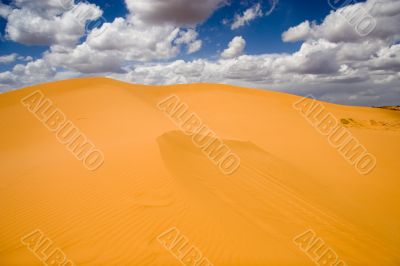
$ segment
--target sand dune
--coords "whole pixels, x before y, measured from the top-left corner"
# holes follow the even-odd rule
[[[362,175],[331,146],[328,142],[293,106],[301,97],[281,93],[211,84],[160,86],[133,85],[103,78],[85,78],[39,85],[0,95],[0,121],[1,125],[0,154],[0,265],[41,265],[57,247],[64,253],[65,261],[54,265],[223,265],[353,265],[400,265],[400,202],[399,189],[400,112],[390,110],[322,103],[376,159],[376,167],[368,174]],[[171,95],[177,95],[240,159],[240,168],[227,176],[156,105]],[[104,163],[92,172],[56,138],[55,133],[50,130],[20,102],[38,89],[104,154]],[[176,228],[189,244],[167,248],[157,238],[171,228]],[[312,230],[324,244],[317,247],[310,242],[307,253],[292,240],[308,230]],[[32,250],[21,239],[38,229],[52,244],[47,248],[40,240]],[[193,264],[185,254],[191,245],[196,247],[205,259]],[[330,247],[337,258],[333,264],[325,264],[317,258]],[[204,136],[204,140],[215,141],[214,137]]]

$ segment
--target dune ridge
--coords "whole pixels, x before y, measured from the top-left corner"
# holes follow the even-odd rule
[[[322,103],[378,160],[375,169],[366,176],[361,175],[332,148],[327,142],[292,106],[301,97],[276,92],[213,84],[202,84],[159,86],[134,85],[104,78],[83,78],[38,85],[0,95],[0,121],[2,129],[0,143],[0,227],[0,265],[41,265],[41,261],[21,243],[21,238],[38,229],[76,265],[183,265],[156,239],[159,235],[174,227],[214,265],[316,265],[310,255],[317,257],[329,247],[338,255],[335,265],[345,265],[400,265],[400,225],[398,152],[400,148],[399,111]],[[89,171],[59,143],[52,133],[21,104],[21,99],[39,89],[50,100],[104,153],[104,163],[95,171]],[[170,95],[178,95],[240,159],[240,167],[231,175],[224,175],[216,166],[156,105]],[[302,252],[292,239],[311,229],[325,243],[313,253]],[[175,248],[178,255],[188,249],[184,245]]]

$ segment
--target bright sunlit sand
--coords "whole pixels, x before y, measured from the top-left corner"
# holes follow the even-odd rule
[[[6,93],[0,95],[0,229],[0,265],[42,265],[40,256],[49,256],[57,247],[66,255],[65,265],[181,265],[185,253],[193,246],[201,252],[197,265],[315,265],[316,258],[330,248],[337,257],[337,265],[400,265],[400,224],[399,191],[400,111],[322,103],[376,159],[376,165],[370,173],[362,176],[293,106],[302,97],[263,90],[247,89],[225,85],[205,84],[162,86],[133,85],[105,78],[84,78],[44,84]],[[104,162],[92,172],[65,147],[49,129],[22,104],[21,100],[39,89],[104,155]],[[230,175],[225,175],[157,105],[171,95],[177,95],[240,159],[240,167]],[[309,248],[306,252],[293,239],[312,229],[313,238],[300,240]],[[40,237],[28,240],[35,253],[20,239],[40,229]],[[163,236],[172,228],[176,229],[170,238]],[[174,242],[175,248],[167,245]]]

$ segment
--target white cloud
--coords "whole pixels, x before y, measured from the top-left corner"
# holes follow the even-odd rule
[[[261,4],[259,3],[258,3],[253,6],[245,11],[244,12],[242,15],[236,14],[234,18],[234,20],[231,26],[231,28],[232,30],[237,29],[247,24],[258,17],[264,16],[263,15],[261,8]]]
[[[14,0],[14,8],[9,15],[6,30],[8,39],[25,44],[43,44],[51,46],[49,51],[44,54],[44,58],[52,67],[61,67],[87,74],[91,73],[122,72],[125,62],[145,62],[155,60],[166,60],[177,56],[184,46],[188,54],[194,53],[200,50],[202,46],[202,41],[197,39],[198,34],[194,28],[184,29],[174,24],[195,24],[204,20],[216,9],[225,3],[225,0],[207,0],[204,4],[191,1],[174,0],[162,1],[157,0],[149,1],[135,1],[125,0],[130,12],[127,18],[116,18],[113,22],[104,24],[99,28],[93,30],[82,44],[77,43],[85,32],[85,24],[88,20],[97,19],[103,11],[93,4],[80,3],[75,5],[73,0],[42,0],[37,3],[29,0]],[[169,13],[173,8],[186,11],[181,14]],[[154,16],[159,17],[151,23],[147,21]],[[180,19],[182,23],[178,23]]]
[[[201,40],[197,40],[198,36],[198,33],[193,29],[189,29],[186,31],[182,31],[181,30],[180,35],[175,41],[176,44],[186,44],[187,46],[187,53],[190,54],[194,53],[200,50],[202,46],[202,42]]]
[[[100,28],[95,30],[90,34],[85,42],[73,48],[68,48],[56,46],[52,46],[49,52],[46,53],[44,57],[52,66],[59,66],[83,73],[96,73],[115,72],[120,73],[124,71],[123,66],[125,62],[146,62],[154,60],[163,60],[170,59],[177,56],[180,51],[182,46],[186,46],[188,53],[193,53],[197,51],[201,48],[202,44],[201,40],[197,40],[198,33],[194,29],[183,30],[170,25],[156,26],[146,26],[141,24],[137,24],[134,20],[128,20],[121,18],[117,18],[111,23],[106,23]],[[100,30],[102,34],[96,34]]]
[[[338,72],[340,66],[336,57],[339,48],[338,45],[324,40],[318,40],[320,41],[307,42],[302,45],[299,51],[288,57],[283,57],[282,63],[286,67],[285,72],[293,72],[301,74],[334,74]]]
[[[400,60],[398,55],[400,51],[400,44],[382,47],[382,43],[378,44],[369,44],[368,40],[360,44],[334,43],[322,39],[317,41],[310,40],[302,44],[300,50],[292,54],[243,55],[229,59],[225,58],[216,61],[204,59],[189,61],[178,60],[170,63],[136,65],[134,69],[125,74],[110,75],[112,77],[135,83],[160,84],[210,82],[234,84],[236,85],[271,89],[304,95],[311,93],[323,100],[343,103],[375,105],[393,103],[399,100],[400,72]],[[358,48],[358,53],[352,52]]]
[[[170,24],[150,25],[141,21],[142,17],[140,13],[134,13],[125,18],[116,18],[112,23],[104,23],[101,28],[95,29],[88,35],[85,42],[71,49],[54,45],[51,47],[50,51],[45,54],[45,58],[52,66],[61,66],[68,69],[85,73],[98,73],[113,72],[122,73],[125,62],[146,62],[156,60],[165,60],[173,58],[177,56],[181,50],[182,46],[186,46],[187,53],[193,53],[201,49],[202,41],[197,39],[199,35],[194,28],[184,29]]]
[[[58,67],[62,67],[71,70],[86,74],[113,72],[120,73],[118,72],[123,72],[122,67],[122,62],[121,54],[114,50],[108,51],[100,51],[92,49],[88,44],[84,43],[75,48],[67,49],[60,47],[53,47],[50,52],[45,53],[44,58],[51,66]]]
[[[7,88],[12,88],[18,86],[24,86],[32,84],[40,83],[46,81],[53,80],[57,73],[55,69],[51,67],[48,63],[41,59],[27,63],[26,65],[18,64],[11,70],[13,71],[8,71],[0,73],[0,85],[1,85]]]
[[[0,57],[0,64],[4,64],[13,62],[17,59],[18,55],[19,54],[13,53],[12,54],[1,56]]]
[[[225,59],[228,59],[236,57],[242,54],[246,45],[246,41],[240,36],[235,36],[229,44],[227,49],[226,49],[221,53],[221,57]]]
[[[296,26],[291,28],[283,34],[283,41],[303,41],[311,39],[325,39],[332,42],[361,42],[367,39],[372,40],[386,40],[391,41],[396,40],[400,40],[400,33],[398,29],[400,28],[400,5],[398,0],[369,0],[369,1],[346,6],[330,13],[321,24],[311,23],[306,21]],[[367,22],[362,22],[367,16],[372,18],[376,23],[376,27],[371,33],[366,36],[361,36],[357,30],[367,26],[362,24]]]
[[[86,43],[92,50],[107,53],[113,52],[117,54],[121,54],[125,60],[140,61],[147,61],[159,59],[167,59],[176,56],[179,51],[179,44],[174,45],[174,40],[181,34],[180,29],[173,26],[146,26],[121,18],[117,18],[111,23],[104,24],[98,31],[104,31],[100,36],[97,36],[95,29],[88,37]]]
[[[15,4],[18,8],[13,9],[7,17],[6,36],[10,40],[24,44],[31,45],[52,45],[54,44],[68,46],[74,46],[84,34],[86,27],[86,22],[98,19],[102,14],[102,10],[94,4],[81,3],[74,5],[72,9],[66,10],[59,4],[58,0],[50,0],[35,2],[24,0],[17,0]]]
[[[247,9],[242,13],[244,14],[235,14],[233,21],[231,23],[231,30],[234,30],[248,24],[259,17],[265,16],[269,16],[276,8],[278,4],[279,0],[268,0],[270,7],[268,11],[263,12],[261,2],[255,4],[251,7]],[[227,19],[225,19],[221,22],[225,25],[227,25],[231,22]],[[264,3],[266,2],[265,0]]]
[[[40,59],[35,61],[29,62],[26,64],[18,64],[12,68],[12,70],[4,72],[0,72],[0,91],[9,91],[7,90],[23,87],[40,83],[58,80],[68,79],[78,77],[82,74],[78,72],[68,71],[60,71],[53,67],[45,60]]]
[[[74,0],[40,0],[36,1],[28,0],[13,0],[13,4],[18,7],[21,8],[25,8],[36,11],[38,13],[51,13],[48,15],[52,16],[55,14],[60,14],[67,10],[68,9],[72,9],[74,5]]]
[[[310,23],[308,20],[294,27],[289,28],[287,31],[282,34],[282,40],[286,42],[292,42],[301,40],[305,40],[311,37],[311,30]]]
[[[190,54],[194,53],[200,50],[202,46],[202,42],[201,40],[197,40],[189,44],[187,49],[187,53]]]
[[[195,30],[191,29],[189,29],[189,30],[181,32],[179,37],[177,38],[175,42],[178,44],[188,44],[195,41],[197,38],[198,34]]]
[[[7,18],[8,16],[11,12],[11,8],[8,6],[0,2],[0,17]]]
[[[28,62],[33,60],[33,57],[29,56],[18,56],[18,58],[17,59],[21,61],[25,61]]]

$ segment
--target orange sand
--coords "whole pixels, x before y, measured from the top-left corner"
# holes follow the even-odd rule
[[[102,78],[85,78],[40,85],[0,95],[0,265],[43,265],[41,261],[22,244],[20,239],[38,228],[77,265],[182,265],[179,261],[156,240],[158,236],[174,226],[215,265],[315,265],[312,260],[293,243],[293,238],[311,229],[348,265],[400,265],[400,173],[399,169],[400,133],[400,112],[380,109],[324,104],[336,117],[356,121],[347,128],[377,159],[376,169],[367,176],[360,175],[292,106],[300,97],[280,93],[221,85],[207,84],[167,86],[151,86],[133,85]],[[157,107],[157,103],[172,94],[178,95],[241,159],[240,169],[231,176],[224,175]],[[56,139],[54,135],[20,103],[21,98],[39,89],[105,154],[104,164],[96,171],[90,172]],[[380,123],[368,124],[371,119]]]

